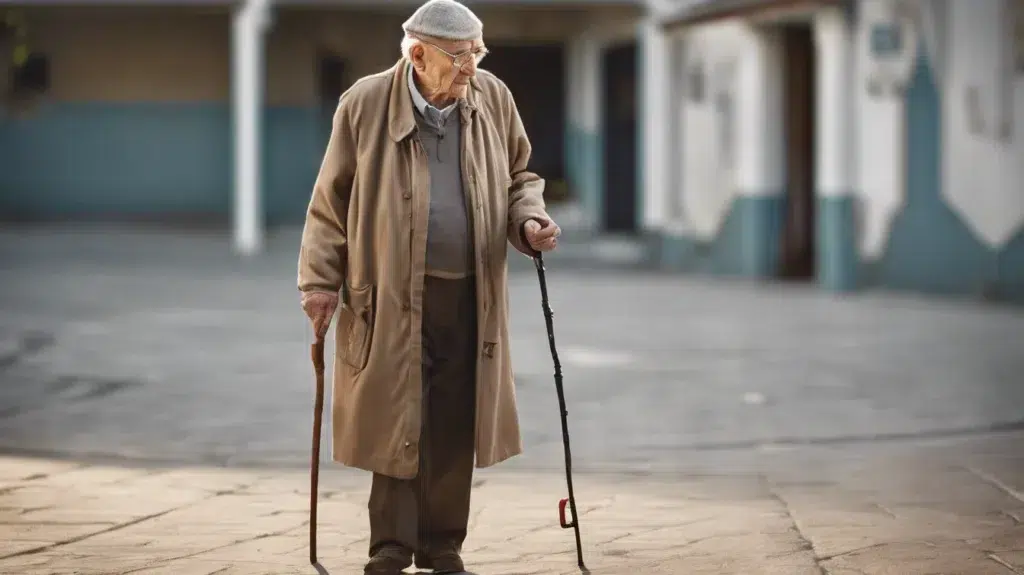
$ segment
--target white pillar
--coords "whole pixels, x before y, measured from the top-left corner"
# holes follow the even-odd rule
[[[854,207],[856,128],[855,84],[856,62],[853,34],[842,11],[836,7],[820,10],[815,18],[814,27],[817,66],[816,71],[817,82],[815,163],[818,227],[816,250],[818,277],[822,285],[831,290],[842,291],[855,288],[858,262]]]
[[[247,0],[234,11],[232,25],[232,94],[234,161],[233,239],[235,248],[243,254],[254,254],[263,247],[263,220],[261,196],[261,179],[262,119],[264,84],[264,33],[269,24],[270,0]]]
[[[581,38],[580,55],[580,79],[581,99],[579,103],[580,108],[578,112],[582,127],[589,132],[598,132],[601,127],[602,91],[602,82],[601,63],[603,43],[600,37],[585,32]]]
[[[767,196],[780,194],[784,185],[784,144],[783,131],[782,48],[778,33],[750,28],[747,33],[737,75],[736,104],[736,185],[738,194],[742,196]]]
[[[817,193],[827,197],[849,194],[852,190],[854,177],[853,166],[854,134],[853,125],[855,113],[853,77],[855,66],[852,36],[841,12],[837,9],[825,9],[816,16],[814,28],[817,50],[817,98],[816,121],[818,134],[816,152]]]
[[[737,193],[732,210],[740,223],[740,274],[750,277],[771,277],[776,273],[781,197],[785,185],[783,121],[783,55],[780,32],[749,27],[746,31],[743,51],[739,63],[736,92],[736,131],[734,143],[736,150],[735,182]]]
[[[602,217],[604,186],[602,135],[602,75],[601,71],[602,41],[598,35],[588,31],[575,38],[575,96],[571,113],[576,123],[577,153],[577,176],[582,196],[580,201],[586,226],[592,229],[599,228]]]
[[[677,35],[670,35],[668,39],[669,43],[669,83],[668,98],[670,141],[667,162],[671,174],[667,216],[669,224],[677,233],[688,228],[688,215],[685,209],[686,151],[684,147],[686,139],[686,126],[685,103],[687,99],[686,58],[686,42],[684,37]]]
[[[642,91],[643,154],[641,163],[642,185],[641,189],[643,210],[641,226],[645,229],[659,229],[665,226],[671,210],[671,196],[675,191],[672,165],[674,116],[671,104],[672,94],[671,41],[654,18],[647,18],[641,23]]]

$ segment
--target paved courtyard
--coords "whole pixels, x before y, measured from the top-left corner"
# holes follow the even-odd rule
[[[594,573],[1024,574],[1024,309],[873,293],[838,298],[809,287],[766,285],[581,265],[586,246],[548,257],[548,278],[566,390],[589,564]],[[0,233],[0,454],[0,573],[306,573],[304,538],[312,390],[308,326],[297,305],[294,229],[272,236],[266,255],[250,260],[236,258],[221,235],[77,229],[9,228]],[[526,258],[516,258],[510,288],[513,350],[526,455],[480,475],[468,560],[478,574],[573,573],[571,532],[558,529],[554,505],[563,493],[561,433],[535,273]],[[364,560],[365,476],[325,464],[321,554],[329,573],[351,573]]]

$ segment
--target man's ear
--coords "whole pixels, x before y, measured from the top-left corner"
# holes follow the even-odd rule
[[[409,51],[412,63],[415,68],[420,71],[424,70],[426,66],[425,59],[425,48],[420,44],[416,44],[411,47]]]

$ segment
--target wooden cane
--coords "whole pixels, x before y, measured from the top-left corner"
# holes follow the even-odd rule
[[[312,345],[311,354],[316,376],[316,384],[310,477],[311,477],[309,535],[310,540],[309,547],[311,564],[317,564],[317,519],[318,487],[322,420],[324,395],[324,373],[325,369],[324,354],[324,340],[318,336],[316,340]]]

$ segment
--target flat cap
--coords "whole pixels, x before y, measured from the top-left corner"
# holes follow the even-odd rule
[[[455,0],[429,0],[418,8],[402,26],[404,31],[409,34],[414,34],[455,41],[466,41],[473,40],[482,36],[482,23],[470,9]]]

